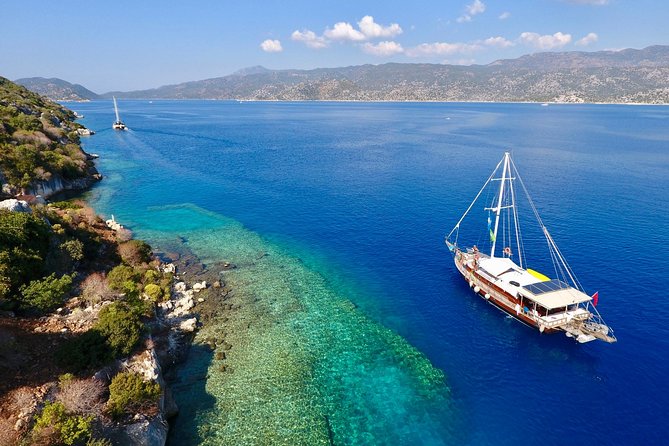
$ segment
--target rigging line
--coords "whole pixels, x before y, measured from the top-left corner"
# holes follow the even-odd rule
[[[566,261],[564,257],[553,240],[543,222],[530,196],[520,175],[517,175],[524,192],[529,202],[535,216],[546,238],[549,248],[556,273],[558,273],[557,269],[559,268],[562,274],[562,277],[569,277],[574,285],[578,288],[582,290],[580,283]],[[512,159],[511,161],[517,174],[518,172],[515,164]]]
[[[453,232],[458,229],[460,224],[474,205],[483,191],[494,176],[503,161],[502,159],[497,165],[491,174],[477,194],[475,198],[469,206],[465,212],[455,226],[451,231],[446,237],[446,239],[449,239]]]
[[[576,277],[573,271],[564,258],[561,252],[548,232],[547,230],[546,232],[551,242],[552,243],[557,254],[562,261],[563,264],[570,279],[577,289],[583,290],[582,286]]]

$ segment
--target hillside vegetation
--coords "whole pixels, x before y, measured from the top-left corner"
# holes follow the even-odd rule
[[[84,127],[74,121],[74,113],[57,104],[34,93],[0,76],[0,183],[2,194],[12,196],[21,193],[31,193],[39,183],[48,182],[56,177],[69,184],[76,180],[82,180],[87,186],[97,173],[90,159],[81,148],[77,129]]]
[[[159,384],[134,372],[120,368],[118,360],[145,355],[149,324],[153,323],[156,303],[169,297],[172,275],[161,272],[146,243],[136,240],[126,240],[124,234],[110,230],[94,212],[80,202],[59,202],[32,207],[29,212],[0,211],[0,409],[0,445],[61,445],[112,444],[111,442],[91,443],[93,439],[108,438],[139,415],[152,417],[158,415],[158,400],[162,391]],[[110,380],[98,379],[93,376],[101,368],[107,366]]]

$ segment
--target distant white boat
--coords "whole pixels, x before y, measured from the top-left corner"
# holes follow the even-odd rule
[[[547,107],[549,104],[545,102],[546,103],[542,103],[541,106]]]
[[[116,130],[126,130],[127,128],[126,126],[120,119],[118,111],[117,104],[115,97],[113,97],[114,106],[116,118],[116,121],[113,123],[112,128]]]

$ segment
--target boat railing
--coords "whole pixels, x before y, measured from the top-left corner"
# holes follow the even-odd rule
[[[590,319],[590,313],[586,310],[582,308],[577,308],[576,310],[572,310],[565,312],[551,315],[541,316],[537,316],[536,319],[546,326],[551,328],[567,324],[573,320],[577,320],[584,321]]]
[[[588,310],[579,307],[574,310],[570,310],[565,312],[544,316],[536,314],[531,311],[525,312],[521,309],[524,314],[547,328],[554,328],[566,325],[575,320],[584,321],[590,319],[591,314]],[[511,301],[505,294],[494,289],[487,289],[489,295],[499,301],[505,301],[509,307],[513,306],[515,302]],[[472,273],[468,277],[472,288],[478,287],[483,288],[484,284],[482,280]]]

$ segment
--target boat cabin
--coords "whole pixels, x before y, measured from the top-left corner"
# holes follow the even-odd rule
[[[574,318],[578,319],[587,317],[590,312],[578,305],[589,302],[592,298],[562,281],[554,278],[553,280],[538,282],[523,286],[518,295],[521,300],[521,307],[528,312],[541,319],[544,325],[551,326],[561,325]]]

